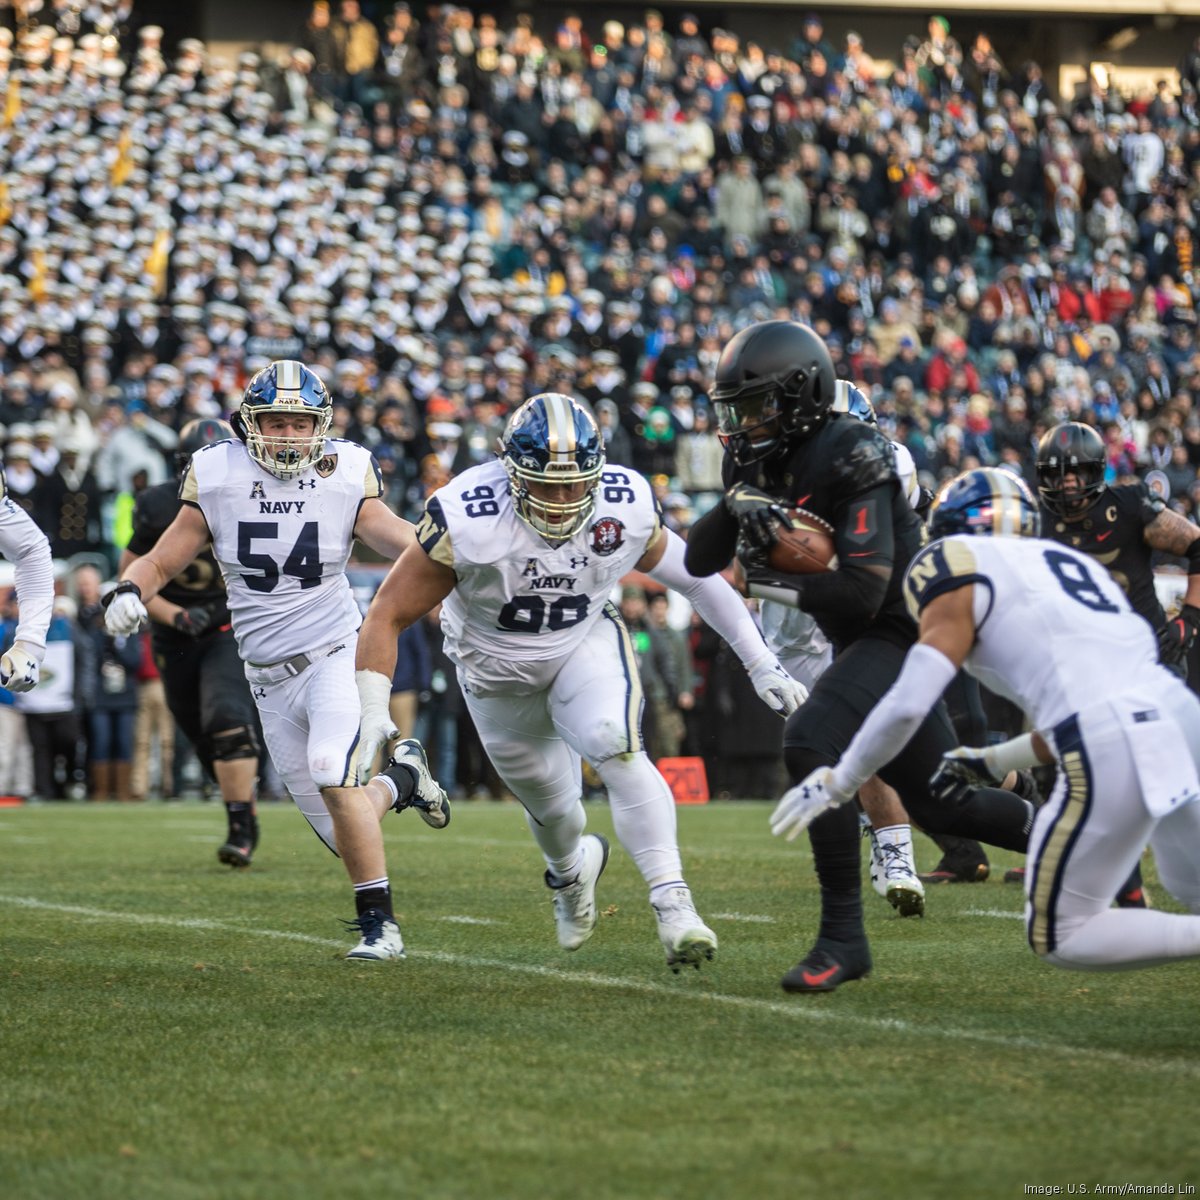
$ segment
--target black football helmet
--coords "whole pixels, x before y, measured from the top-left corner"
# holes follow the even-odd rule
[[[1102,437],[1094,428],[1079,422],[1067,422],[1051,428],[1039,441],[1036,463],[1039,494],[1046,508],[1056,515],[1066,518],[1077,518],[1087,511],[1098,499],[1105,486],[1106,451]],[[1071,490],[1066,489],[1065,476],[1074,474],[1078,482]]]
[[[717,364],[710,397],[718,419],[718,433],[736,463],[743,466],[785,451],[790,443],[808,436],[824,421],[834,404],[837,379],[829,352],[823,341],[812,329],[794,322],[776,320],[754,324],[742,330],[724,347]]]
[[[204,446],[236,437],[232,428],[227,422],[219,419],[206,417],[193,420],[181,429],[175,453],[175,459],[178,472],[182,474],[186,468],[193,454]]]
[[[929,535],[933,539],[959,534],[982,536],[1013,536],[1036,537],[1040,535],[1041,517],[1036,500],[1027,484],[1015,474],[1001,468],[978,468],[960,475],[943,486],[933,503],[929,524]]]

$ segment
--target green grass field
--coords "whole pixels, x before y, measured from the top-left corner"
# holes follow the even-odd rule
[[[353,940],[337,922],[353,913],[343,873],[289,805],[263,806],[263,841],[254,868],[236,873],[215,861],[224,818],[215,804],[67,805],[0,810],[0,1195],[3,1199],[456,1197],[589,1198],[1021,1197],[1029,1185],[1173,1184],[1178,1192],[1199,1184],[1200,964],[1123,974],[1070,974],[1039,963],[1024,944],[1020,889],[1003,883],[931,888],[926,920],[900,920],[873,894],[867,902],[876,968],[870,979],[821,997],[787,998],[777,981],[810,944],[817,902],[809,851],[770,838],[765,803],[680,809],[680,838],[698,906],[722,939],[718,962],[677,977],[666,970],[641,881],[616,843],[599,895],[604,912],[593,940],[572,956],[558,950],[540,862],[516,805],[461,803],[448,830],[432,832],[411,813],[387,818],[390,867],[409,959],[373,965],[342,960]],[[607,807],[592,805],[589,826],[612,836]],[[937,851],[922,841],[919,865],[932,866]]]

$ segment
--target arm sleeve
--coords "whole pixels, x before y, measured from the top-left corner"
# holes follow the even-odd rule
[[[667,540],[666,548],[658,564],[648,572],[649,576],[684,595],[700,615],[730,646],[744,665],[748,666],[769,652],[760,632],[739,594],[721,578],[713,576],[701,579],[690,574],[685,563],[684,543],[676,534],[664,528],[663,535]]]
[[[34,650],[39,661],[45,651],[47,633],[52,614],[54,594],[54,581],[52,557],[48,540],[29,516],[6,498],[0,502],[0,552],[14,564],[16,589],[20,615],[15,639]]]
[[[697,577],[710,576],[725,568],[734,557],[738,534],[738,522],[731,516],[723,503],[718,502],[710,511],[696,521],[690,529],[684,557],[686,571]]]
[[[957,672],[955,665],[940,651],[929,645],[919,643],[910,648],[899,676],[865,720],[834,770],[834,782],[839,791],[851,796],[868,779],[900,753],[936,704]]]

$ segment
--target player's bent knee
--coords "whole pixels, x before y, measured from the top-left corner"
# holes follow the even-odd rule
[[[784,758],[789,777],[794,783],[802,780],[813,771],[821,767],[831,765],[831,758],[810,747],[797,745],[784,745]]]
[[[632,743],[628,727],[622,721],[601,718],[583,739],[581,750],[583,757],[598,769],[601,764],[617,758],[631,759],[643,752],[640,747],[635,747]]]
[[[255,731],[252,726],[242,725],[221,732],[212,734],[207,737],[208,749],[211,759],[218,762],[257,759],[262,751]]]

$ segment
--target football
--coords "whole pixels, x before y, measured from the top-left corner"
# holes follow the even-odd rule
[[[788,524],[778,532],[777,537],[768,554],[768,563],[771,568],[783,573],[795,575],[814,574],[836,569],[836,557],[832,526],[821,518],[801,508],[788,508],[786,512]]]

